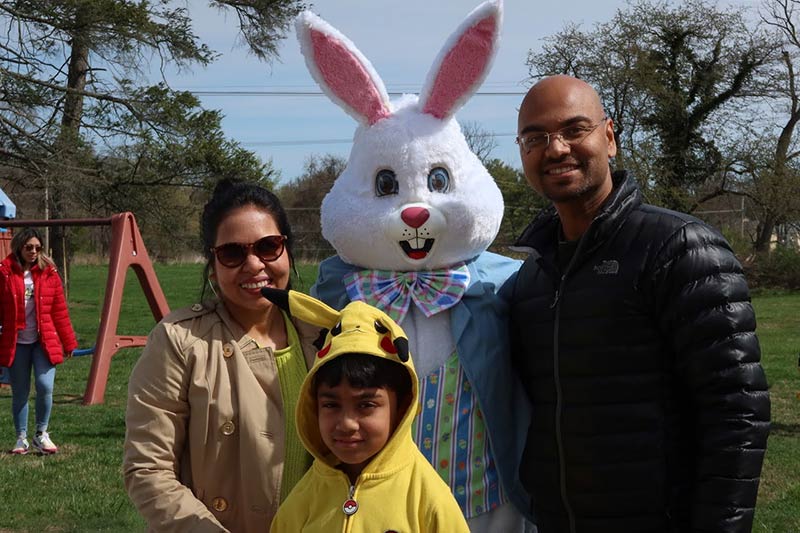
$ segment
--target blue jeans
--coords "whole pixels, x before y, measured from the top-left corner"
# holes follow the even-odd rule
[[[30,384],[31,368],[34,370],[36,393],[35,407],[36,431],[46,431],[49,421],[52,408],[55,373],[55,367],[44,352],[39,341],[32,344],[17,344],[14,361],[10,368],[10,379],[12,391],[12,412],[17,435],[27,434],[28,416],[28,401],[30,390]]]

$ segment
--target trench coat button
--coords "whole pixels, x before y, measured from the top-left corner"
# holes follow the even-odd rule
[[[233,355],[234,351],[233,346],[229,343],[225,343],[223,346],[223,356],[227,358],[231,357]]]
[[[235,424],[231,421],[227,421],[221,426],[221,430],[222,434],[228,436],[234,433],[235,429]]]
[[[212,508],[216,511],[220,512],[224,512],[228,507],[228,503],[225,498],[221,497],[215,497],[212,501]]]
[[[199,303],[196,303],[191,306],[191,310],[195,312],[198,312],[203,310],[203,305]]]

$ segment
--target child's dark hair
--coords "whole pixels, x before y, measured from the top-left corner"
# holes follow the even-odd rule
[[[398,398],[398,403],[409,396],[411,389],[411,378],[409,372],[399,363],[372,355],[355,353],[342,355],[322,365],[317,371],[314,377],[312,392],[316,396],[319,387],[322,383],[329,387],[337,387],[344,379],[354,388],[372,388],[381,387],[393,390]]]
[[[201,225],[203,253],[206,260],[206,264],[203,274],[204,281],[201,296],[201,301],[205,295],[206,285],[205,281],[210,273],[214,262],[214,256],[211,250],[216,244],[217,230],[223,219],[232,211],[243,206],[252,205],[263,210],[272,215],[281,234],[286,236],[284,253],[288,254],[291,269],[297,274],[294,262],[293,250],[294,240],[285,210],[275,194],[263,187],[253,183],[232,180],[226,178],[218,182],[209,201],[205,204],[201,219]]]

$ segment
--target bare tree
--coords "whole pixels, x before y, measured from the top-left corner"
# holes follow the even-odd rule
[[[293,231],[296,238],[295,249],[299,257],[312,262],[318,262],[328,256],[335,254],[335,249],[322,238],[320,222],[320,209],[322,201],[332,187],[335,180],[345,169],[347,161],[339,156],[327,154],[321,156],[312,154],[306,162],[302,175],[280,188],[278,194],[290,215]]]
[[[590,32],[573,25],[546,40],[542,52],[529,54],[528,63],[532,77],[568,72],[584,79],[598,88],[605,108],[614,121],[620,149],[617,165],[626,165],[630,159],[646,160],[634,154],[643,146],[647,147],[653,173],[637,177],[651,189],[654,202],[688,212],[698,205],[698,198],[708,198],[721,193],[726,159],[719,149],[713,124],[736,100],[752,93],[760,71],[774,58],[774,43],[755,28],[750,28],[743,10],[720,7],[704,0],[690,0],[677,4],[662,0],[639,0],[616,13],[610,22],[599,24]]]
[[[471,121],[467,121],[461,124],[461,129],[466,141],[472,152],[473,151],[485,166],[490,160],[493,150],[498,147],[498,143],[494,134],[484,129],[478,122]]]
[[[766,94],[784,103],[781,114],[785,116],[783,123],[778,125],[777,136],[767,136],[769,143],[761,152],[750,152],[771,154],[760,161],[753,161],[754,157],[750,155],[742,158],[750,163],[749,167],[752,183],[748,193],[759,213],[757,233],[754,240],[754,251],[766,252],[778,226],[800,219],[800,198],[796,195],[800,187],[800,169],[798,163],[798,149],[796,139],[796,131],[800,115],[800,94],[798,86],[799,80],[796,65],[800,55],[800,37],[797,32],[798,14],[796,10],[800,5],[799,0],[767,0],[762,3],[761,18],[767,26],[776,30],[782,45],[780,60],[769,79]]]

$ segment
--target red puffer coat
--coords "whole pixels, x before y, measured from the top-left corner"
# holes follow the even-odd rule
[[[68,313],[61,280],[55,268],[49,265],[42,271],[37,265],[31,269],[36,300],[36,312],[41,345],[53,365],[63,362],[65,352],[69,353],[77,348],[77,342]],[[11,254],[0,262],[0,324],[2,328],[0,335],[0,366],[10,367],[14,361],[18,331],[25,328],[24,280],[22,268],[12,253]]]

